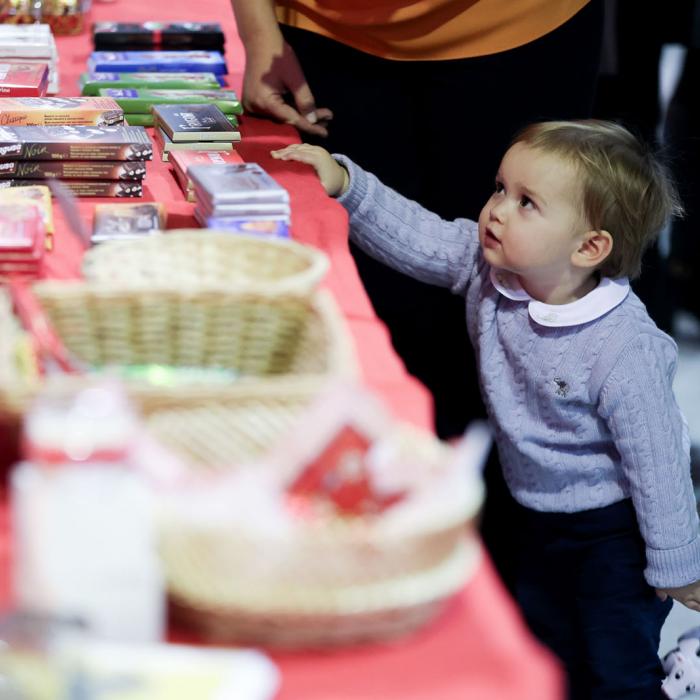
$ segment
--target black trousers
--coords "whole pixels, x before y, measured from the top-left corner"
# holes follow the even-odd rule
[[[518,542],[518,563],[516,581],[516,598],[533,633],[559,657],[564,664],[569,682],[569,697],[573,700],[659,700],[665,697],[660,688],[664,675],[657,655],[661,627],[672,606],[671,599],[661,602],[642,576],[646,564],[644,547],[631,501],[627,499],[609,506],[577,513],[540,513],[518,506],[515,531]]]
[[[372,56],[307,31],[282,27],[286,39],[296,52],[318,105],[335,111],[328,138],[317,141],[332,152],[342,152],[402,194],[446,218],[466,217],[476,219],[493,189],[494,178],[501,159],[515,131],[534,120],[589,117],[592,107],[599,64],[603,18],[602,0],[593,0],[574,17],[549,35],[516,49],[488,56],[448,61],[393,61]],[[388,325],[394,347],[409,371],[427,386],[434,399],[436,432],[444,438],[460,435],[471,420],[485,416],[478,385],[474,355],[466,334],[463,299],[451,295],[447,290],[422,283],[385,267],[351,245],[357,268],[378,316]],[[499,499],[504,490],[495,453],[486,472],[488,494],[482,521],[482,535],[501,574],[508,579],[510,533],[500,526],[509,519]]]

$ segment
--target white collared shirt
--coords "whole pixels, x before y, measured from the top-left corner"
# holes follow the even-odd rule
[[[624,301],[630,290],[629,280],[625,277],[614,279],[603,277],[597,287],[583,297],[570,303],[558,305],[548,304],[533,299],[520,284],[515,274],[506,271],[490,268],[490,279],[495,288],[504,296],[514,301],[527,301],[529,314],[534,321],[541,325],[549,327],[561,327],[578,325],[590,322],[604,315]]]

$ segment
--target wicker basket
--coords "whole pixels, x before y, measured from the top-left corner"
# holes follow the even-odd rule
[[[146,401],[141,394],[142,411],[149,433],[170,450],[184,459],[192,470],[211,473],[228,469],[260,457],[285,433],[291,429],[301,413],[317,396],[324,386],[324,379],[317,380],[307,377],[282,377],[276,380],[243,382],[224,389],[197,392],[190,390],[187,394],[150,396]]]
[[[482,483],[475,473],[473,487],[450,492],[449,503],[440,502],[436,509],[403,517],[403,527],[388,526],[383,518],[333,518],[307,521],[273,535],[185,516],[176,508],[166,509],[161,521],[161,554],[174,613],[177,619],[210,641],[294,648],[323,647],[389,639],[411,632],[435,617],[452,594],[459,592],[476,568],[481,553],[476,539],[467,535],[467,525],[480,506],[483,495]],[[241,432],[255,432],[248,419],[238,424],[238,432],[220,431],[218,461],[229,450],[236,451]],[[443,449],[434,438],[420,434],[420,440],[433,442],[431,449]],[[185,501],[189,509],[196,495],[189,490]],[[209,498],[203,497],[208,513],[213,505]],[[228,420],[237,422],[233,413]]]
[[[226,595],[217,598],[216,591],[202,580],[192,581],[193,567],[201,563],[196,559],[183,566],[184,575],[178,585],[170,582],[170,605],[173,619],[208,642],[222,644],[243,644],[282,649],[323,649],[393,640],[410,634],[434,620],[444,609],[452,596],[462,590],[480,563],[481,551],[476,539],[467,535],[466,528],[449,558],[433,569],[411,575],[405,572],[366,586],[351,585],[332,591],[310,587],[305,589],[305,596],[290,604],[287,590],[275,606],[265,595],[269,590],[263,587],[256,606],[234,586],[218,592]],[[171,569],[170,577],[177,576],[179,570]]]
[[[171,404],[174,399],[181,404],[209,397],[225,398],[228,392],[251,382],[273,382],[291,377],[318,383],[330,376],[355,374],[357,370],[351,339],[338,309],[329,294],[319,292],[308,298],[289,296],[268,296],[225,290],[193,290],[118,288],[95,284],[56,282],[42,282],[33,287],[56,330],[75,357],[86,364],[97,366],[111,365],[122,366],[155,364],[179,367],[224,368],[238,373],[236,380],[217,383],[190,383],[174,387],[152,386],[143,382],[129,381],[129,390],[143,408]],[[36,378],[24,376],[13,356],[22,334],[7,316],[5,307],[5,327],[14,330],[0,336],[0,411],[7,416],[19,416],[42,385]],[[82,378],[74,377],[61,380],[62,385],[79,386]]]
[[[161,286],[187,289],[191,287],[241,289],[254,293],[307,295],[314,291],[327,270],[328,260],[324,253],[317,249],[284,239],[272,239],[197,229],[181,229],[134,240],[119,240],[106,242],[89,250],[84,256],[82,268],[85,279],[105,284],[132,285],[152,288]]]

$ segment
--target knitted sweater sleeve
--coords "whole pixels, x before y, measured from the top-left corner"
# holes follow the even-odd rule
[[[447,221],[381,183],[376,177],[362,169],[345,156],[334,154],[334,158],[346,168],[350,177],[349,189],[337,200],[348,210],[350,221],[350,236],[365,252],[396,270],[429,284],[451,288],[453,292],[460,293],[474,274],[479,247],[477,222],[466,219]]]
[[[695,498],[689,468],[689,438],[687,425],[678,407],[672,390],[677,358],[676,345],[669,337],[642,332],[627,343],[620,353],[601,388],[599,410],[610,430],[620,457],[624,477],[627,481],[646,548],[647,564],[644,575],[650,585],[659,588],[677,587],[700,581],[700,532]]]

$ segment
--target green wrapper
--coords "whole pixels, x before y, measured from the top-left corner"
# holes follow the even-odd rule
[[[154,126],[154,118],[153,114],[144,114],[140,113],[130,114],[125,113],[124,118],[127,124],[131,126],[145,126],[147,127]],[[236,116],[231,114],[227,114],[226,117],[229,122],[234,126],[238,126],[238,120]]]
[[[109,73],[102,76],[98,73],[91,74],[87,73],[82,74],[79,82],[83,95],[93,96],[98,95],[99,89],[123,89],[127,88],[144,89],[199,90],[220,90],[220,85],[215,75],[211,73],[154,73],[136,72],[134,73]]]
[[[225,114],[238,115],[243,114],[243,108],[234,91],[228,90],[180,90],[158,89],[154,90],[136,89],[121,89],[108,88],[99,90],[100,96],[113,98],[125,112],[131,114],[149,114],[151,105],[158,104],[196,104],[211,103],[217,105]]]

